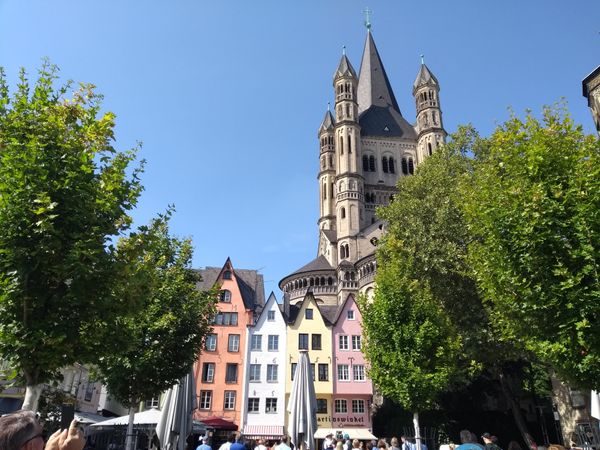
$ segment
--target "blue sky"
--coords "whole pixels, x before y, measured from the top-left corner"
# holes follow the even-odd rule
[[[117,114],[117,149],[127,149],[142,141],[141,156],[149,162],[142,180],[146,188],[134,217],[140,225],[173,203],[177,209],[171,228],[176,235],[192,237],[195,245],[194,267],[221,266],[229,255],[235,267],[258,269],[264,274],[267,296],[272,289],[280,299],[278,280],[316,257],[318,205],[317,185],[318,157],[317,129],[332,95],[332,76],[345,44],[350,60],[358,71],[366,33],[362,12],[367,5],[372,11],[373,35],[403,114],[412,123],[415,115],[411,89],[420,64],[420,53],[441,84],[441,100],[446,130],[452,133],[458,124],[471,123],[485,136],[508,117],[510,106],[520,115],[528,108],[538,113],[542,106],[566,99],[574,120],[592,134],[592,120],[581,92],[581,80],[600,63],[600,2],[593,0],[494,0],[401,0],[211,1],[191,0],[0,0],[0,62],[13,82],[21,66],[33,75],[45,56],[60,67],[63,78],[93,83],[105,97],[104,108]]]

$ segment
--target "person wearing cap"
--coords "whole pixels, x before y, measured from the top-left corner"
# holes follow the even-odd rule
[[[72,421],[69,428],[64,430],[59,429],[49,437],[48,441],[44,444],[43,433],[43,429],[34,412],[25,410],[20,410],[0,417],[0,450],[82,450],[85,444],[85,440],[81,432],[77,427],[78,423],[75,419]]]
[[[485,445],[484,449],[487,450],[502,450],[494,441],[493,436],[489,433],[485,432],[481,437]]]
[[[328,433],[325,438],[323,444],[323,450],[330,450],[334,448],[333,435],[332,433]]]

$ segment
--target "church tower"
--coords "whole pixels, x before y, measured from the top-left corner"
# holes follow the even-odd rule
[[[320,144],[320,170],[318,174],[320,190],[320,208],[319,229],[332,230],[336,230],[334,187],[335,179],[335,121],[328,107],[318,133]]]
[[[336,121],[334,131],[336,174],[334,187],[335,199],[337,240],[340,245],[339,261],[354,257],[355,249],[351,239],[356,236],[361,228],[363,201],[363,178],[358,169],[358,162],[360,158],[360,126],[358,122],[358,114],[357,91],[358,79],[352,66],[344,52],[334,76],[333,84],[335,93],[335,105]]]
[[[416,127],[418,136],[417,149],[417,163],[421,163],[428,156],[432,155],[433,151],[439,146],[445,143],[446,133],[443,127],[441,110],[439,98],[439,93],[440,89],[438,81],[425,64],[422,57],[420,70],[413,85],[413,96],[415,97],[417,118]]]

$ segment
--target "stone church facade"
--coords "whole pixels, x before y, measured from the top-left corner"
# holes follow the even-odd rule
[[[344,53],[333,76],[334,102],[333,112],[328,109],[318,130],[320,169],[318,174],[320,213],[318,222],[319,240],[316,259],[281,280],[279,286],[284,294],[284,303],[294,305],[302,301],[307,292],[311,292],[322,306],[337,306],[343,304],[349,294],[372,294],[376,266],[375,249],[386,225],[376,217],[376,208],[388,204],[393,197],[399,178],[413,174],[416,166],[445,142],[446,134],[443,125],[439,94],[441,85],[422,60],[412,91],[416,106],[416,124],[411,124],[403,117],[386,73],[370,29],[368,29],[359,75]]]

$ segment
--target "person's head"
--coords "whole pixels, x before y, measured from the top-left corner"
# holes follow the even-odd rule
[[[343,443],[340,439],[340,441],[337,441],[336,446],[336,450],[343,450]]]
[[[360,446],[360,441],[358,439],[354,439],[352,442],[352,448],[359,448]]]
[[[391,446],[396,447],[398,447],[399,444],[398,439],[397,437],[392,437],[391,440]]]
[[[486,432],[487,433],[483,433],[481,437],[483,441],[485,444],[489,444],[493,443],[491,434]]]
[[[258,445],[264,445],[264,443],[265,443],[263,439],[259,439],[257,442]]]
[[[283,435],[281,438],[281,443],[286,444],[287,446],[288,441],[288,437],[287,435]]]
[[[468,443],[472,442],[472,438],[471,434],[473,434],[468,430],[461,430],[460,433],[460,439],[461,443]]]
[[[208,436],[204,436],[203,438],[202,436],[202,442],[203,444],[207,444],[209,440]]]
[[[350,439],[349,434],[345,433],[343,436],[343,438],[345,441],[349,441]]]
[[[406,441],[406,437],[405,435],[401,435],[400,439],[402,443],[405,443]]]
[[[387,449],[387,445],[384,439],[380,439],[378,442],[377,447],[380,449]]]
[[[235,442],[236,438],[236,434],[234,433],[232,433],[228,438],[228,442],[233,443]]]
[[[237,442],[243,444],[244,442],[244,438],[242,434],[239,434],[237,437]]]
[[[31,411],[20,410],[10,414],[0,417],[0,450],[42,450],[44,447],[43,430],[37,418],[36,414]]]
[[[367,450],[371,450],[373,449],[373,445],[372,441],[368,441],[370,442],[367,442],[366,446]]]

